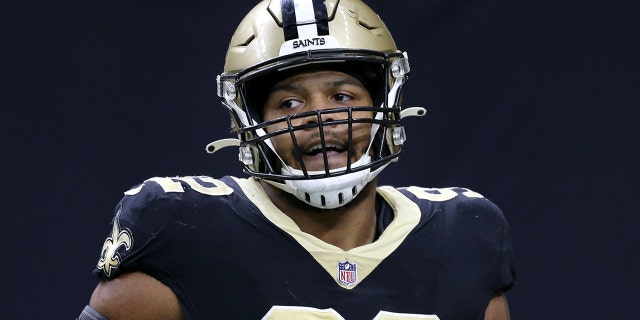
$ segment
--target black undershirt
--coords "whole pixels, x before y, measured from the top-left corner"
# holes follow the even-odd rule
[[[395,214],[392,208],[380,195],[376,195],[376,199],[375,208],[377,219],[377,224],[376,233],[374,241],[378,239],[379,237],[393,220],[395,215]]]

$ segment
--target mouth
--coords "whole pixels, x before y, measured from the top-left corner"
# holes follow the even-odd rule
[[[339,154],[345,151],[346,147],[342,145],[333,143],[326,143],[325,148],[327,155]],[[316,144],[308,147],[304,150],[303,155],[313,157],[323,154],[323,148],[322,144]]]
[[[327,141],[324,146],[320,143],[314,143],[309,145],[302,150],[302,160],[307,170],[319,171],[323,171],[327,169],[325,166],[325,153],[327,162],[328,168],[338,168],[347,165],[347,154],[348,154],[346,145],[341,144],[335,141],[331,142]]]

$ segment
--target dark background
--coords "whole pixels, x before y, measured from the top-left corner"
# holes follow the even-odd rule
[[[512,226],[518,266],[516,287],[508,293],[513,319],[635,319],[639,268],[638,168],[636,119],[639,106],[638,11],[626,1],[451,1],[373,1],[368,2],[381,16],[394,35],[398,47],[409,52],[412,71],[404,105],[427,107],[428,117],[407,119],[409,140],[405,155],[382,174],[381,183],[431,187],[466,186],[485,195],[501,206]],[[203,146],[216,139],[229,137],[227,115],[215,95],[215,76],[221,72],[228,41],[240,20],[256,1],[87,1],[25,0],[0,3],[1,167],[5,178],[1,193],[2,231],[2,319],[74,319],[87,302],[96,282],[90,275],[109,227],[114,207],[126,189],[152,176],[242,174],[233,149],[208,156]]]

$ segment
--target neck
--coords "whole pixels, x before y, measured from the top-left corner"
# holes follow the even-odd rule
[[[301,230],[344,250],[349,250],[373,242],[376,231],[376,214],[375,209],[376,179],[367,184],[360,194],[348,204],[334,209],[320,209],[307,205],[292,195],[277,188],[263,181],[259,181],[262,187],[276,206],[296,223]]]

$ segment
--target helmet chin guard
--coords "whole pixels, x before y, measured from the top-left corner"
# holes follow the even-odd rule
[[[282,190],[292,194],[302,201],[314,207],[324,209],[332,209],[340,207],[350,202],[363,190],[367,183],[374,179],[383,168],[383,166],[373,171],[369,168],[364,170],[348,173],[337,176],[316,179],[302,180],[284,180],[284,183],[278,182],[271,180],[264,180],[268,183]],[[287,166],[282,169],[283,174],[294,176],[303,174],[303,171]],[[371,163],[371,156],[365,155],[359,160],[353,163],[354,167]],[[324,171],[310,171],[309,174],[317,175],[324,174]],[[344,170],[347,168],[339,168],[334,171]]]

